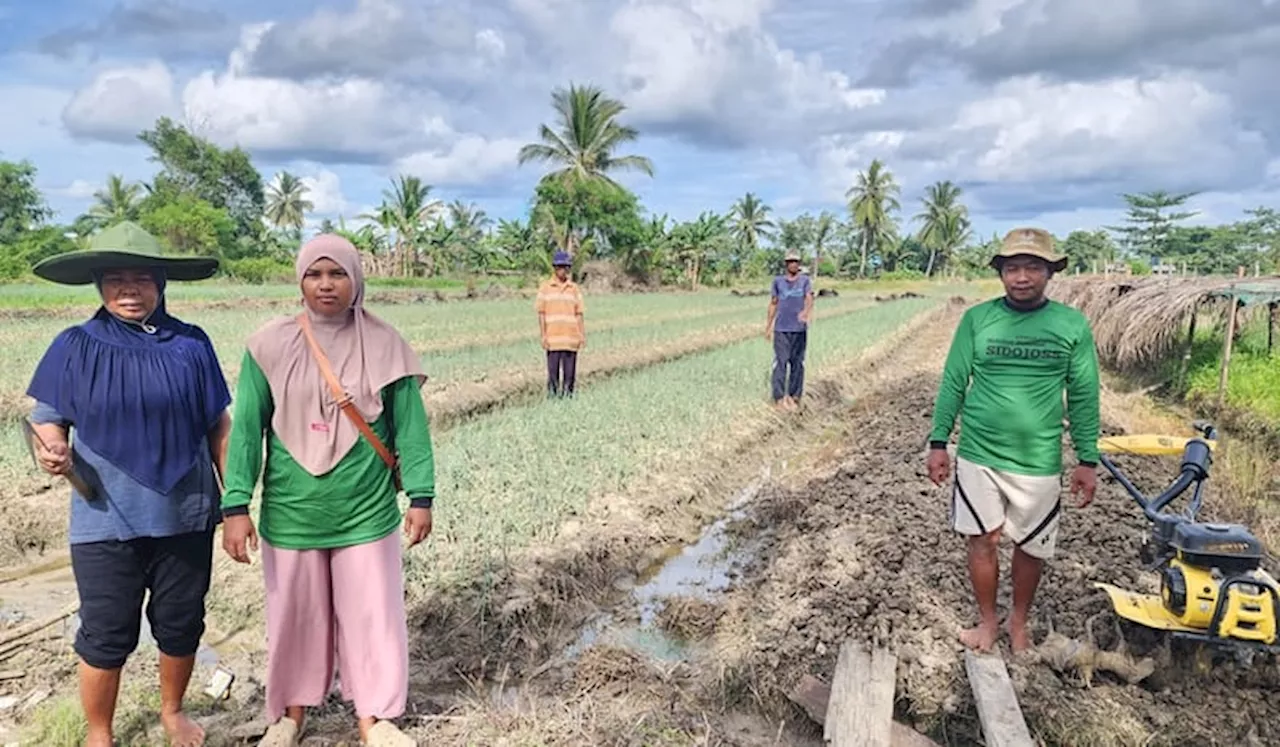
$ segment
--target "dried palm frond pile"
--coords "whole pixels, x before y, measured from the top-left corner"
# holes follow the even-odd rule
[[[1090,321],[1101,359],[1119,370],[1131,370],[1152,365],[1165,359],[1184,342],[1189,321],[1196,312],[1215,310],[1220,318],[1230,303],[1220,294],[1231,289],[1232,281],[1224,278],[1138,278],[1106,279],[1089,277],[1060,279],[1051,284],[1050,291],[1053,298],[1080,309]]]

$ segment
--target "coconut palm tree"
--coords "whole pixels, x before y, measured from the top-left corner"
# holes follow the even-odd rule
[[[925,274],[931,276],[940,256],[945,261],[953,251],[969,239],[970,235],[967,207],[958,201],[962,193],[962,189],[950,181],[940,181],[930,186],[923,201],[923,210],[913,218],[922,224],[917,238],[929,251],[929,258]]]
[[[440,239],[437,244],[456,264],[474,269],[486,270],[493,259],[491,248],[485,241],[485,234],[492,222],[485,212],[473,203],[465,203],[460,200],[454,200],[444,210],[448,217],[438,222],[434,232]]]
[[[464,203],[460,200],[456,200],[447,207],[450,226],[465,240],[474,240],[479,238],[492,223],[492,221],[483,210],[473,203]]]
[[[441,202],[430,197],[433,187],[414,176],[401,175],[392,180],[392,188],[383,190],[383,202],[377,211],[375,220],[395,235],[394,246],[400,274],[409,275],[417,250],[417,246],[428,222],[438,217],[442,206]]]
[[[552,99],[558,122],[555,130],[543,123],[539,130],[540,142],[527,144],[519,150],[518,161],[520,165],[535,161],[545,162],[556,168],[545,177],[595,178],[617,185],[610,176],[612,172],[634,170],[653,176],[653,164],[648,158],[634,155],[615,155],[621,145],[637,140],[639,134],[636,129],[617,123],[616,118],[626,109],[622,103],[606,96],[600,88],[593,86],[578,86],[571,84],[567,90],[558,88],[553,91]]]
[[[768,217],[772,209],[752,193],[748,193],[733,204],[730,213],[732,224],[732,233],[741,246],[752,252],[757,251],[760,238],[768,238],[773,235],[776,224]]]
[[[134,182],[125,182],[122,175],[110,174],[104,188],[96,191],[94,195],[96,202],[89,210],[87,214],[96,228],[106,228],[121,222],[137,219],[143,188],[141,184]]]
[[[495,232],[495,242],[499,248],[516,268],[526,271],[549,273],[551,269],[551,256],[541,248],[538,232],[532,221],[510,220],[500,219]]]
[[[675,247],[677,256],[684,262],[691,289],[698,290],[706,262],[718,243],[729,236],[729,225],[726,217],[709,212],[702,212],[696,220],[677,225],[671,232],[671,240]]]
[[[307,213],[314,209],[314,204],[305,198],[310,189],[296,176],[287,171],[281,171],[267,187],[265,217],[276,228],[292,228],[296,234],[300,235]]]
[[[891,212],[901,209],[897,197],[901,191],[892,174],[879,159],[874,159],[867,171],[858,174],[855,184],[845,193],[849,201],[848,209],[854,222],[861,232],[861,258],[860,275],[866,277],[869,253],[872,247],[883,246],[896,232],[896,222]]]

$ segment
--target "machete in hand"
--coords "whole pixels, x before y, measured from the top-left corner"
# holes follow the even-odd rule
[[[47,452],[48,447],[38,433],[29,419],[23,417],[22,421],[23,439],[34,463],[39,466],[34,444],[38,442]],[[72,471],[63,475],[75,490],[86,499],[93,499],[94,491],[74,470],[74,465]]]

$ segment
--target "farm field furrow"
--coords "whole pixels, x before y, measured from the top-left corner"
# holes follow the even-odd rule
[[[583,358],[582,378],[651,365],[702,350],[724,346],[758,333],[760,320],[745,321],[760,313],[760,298],[745,299],[719,294],[671,294],[660,300],[656,296],[603,296],[598,299],[601,315],[616,320],[634,318],[641,326],[600,332]],[[444,428],[453,420],[489,408],[519,394],[540,391],[542,383],[541,349],[530,341],[527,351],[504,349],[508,368],[477,364],[491,354],[484,349],[456,351],[451,355],[465,362],[458,366],[481,380],[447,381],[426,362],[432,379],[423,390],[429,410]],[[0,501],[10,505],[42,505],[42,493],[62,488],[32,466],[15,419],[27,413],[29,404],[21,393],[34,361],[10,367],[3,382],[11,389],[0,400]],[[9,565],[30,552],[40,553],[60,542],[64,520],[61,509],[56,513],[13,511],[0,535],[0,565]],[[234,386],[240,355],[228,355],[229,344],[220,344],[261,321],[230,312],[220,312],[203,325],[217,344],[230,384]],[[5,329],[11,339],[23,340],[36,359],[59,326],[43,328],[33,320],[21,320]],[[846,314],[863,304],[856,297],[824,299],[817,310],[818,323],[832,314]],[[673,309],[701,315],[669,324],[647,324],[645,316]],[[379,311],[393,319],[407,307],[391,307]],[[472,308],[492,307],[497,302],[477,302]],[[526,307],[520,312],[526,324],[532,312]],[[737,319],[736,325],[723,325],[723,321]],[[453,311],[463,304],[445,307]]]
[[[665,469],[669,460],[692,456],[756,414],[772,415],[767,406],[771,352],[767,342],[757,338],[615,377],[583,388],[578,397],[499,411],[446,431],[436,438],[438,500],[434,511],[437,530],[428,545],[406,557],[407,586],[411,599],[480,581],[488,569],[526,546],[548,539],[565,519],[583,510],[591,498],[626,491],[630,485]],[[810,338],[806,376],[819,377],[824,369],[858,356],[861,351],[934,304],[934,299],[915,299],[871,307],[830,320]],[[261,586],[255,569],[246,578],[241,569],[221,558],[218,572],[224,575],[210,595],[210,616],[214,626],[228,631],[258,613],[261,592],[246,592],[244,585]]]
[[[759,320],[746,321],[737,313],[723,324],[707,325],[705,318],[700,325],[669,325],[661,329],[627,330],[616,336],[605,335],[604,345],[593,342],[588,352],[579,356],[578,379],[582,381],[659,364],[688,355],[730,345],[760,334]],[[473,368],[471,373],[455,372],[448,382],[424,387],[424,395],[428,411],[434,421],[445,427],[457,419],[480,412],[519,396],[540,393],[545,385],[545,373],[536,363],[541,360],[541,349],[533,343],[528,349],[502,351],[494,356],[497,361],[493,366]],[[815,311],[815,324],[866,309],[866,304],[847,303],[842,306]],[[504,361],[500,356],[519,354]]]

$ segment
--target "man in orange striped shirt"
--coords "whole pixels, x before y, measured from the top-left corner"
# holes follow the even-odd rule
[[[586,344],[583,298],[580,289],[569,277],[569,269],[573,261],[565,251],[555,252],[553,260],[554,276],[540,286],[535,304],[541,330],[542,345],[547,354],[548,392],[550,396],[572,396],[574,392],[577,354]]]

